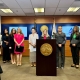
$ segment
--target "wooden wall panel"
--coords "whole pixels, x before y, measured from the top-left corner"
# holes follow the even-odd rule
[[[73,15],[75,16],[55,16],[55,22],[58,23],[80,23],[80,16],[76,15],[78,16]]]
[[[21,24],[30,23],[34,23],[34,17],[1,17],[1,23],[4,24]]]
[[[25,56],[29,56],[30,51],[29,48],[29,42],[30,41],[26,40],[24,42],[24,52],[22,53],[24,57]],[[70,46],[70,41],[68,40],[66,41],[65,50],[65,55],[67,56],[71,56],[71,52],[70,48],[69,44]],[[0,47],[0,49],[1,49],[1,48]]]
[[[2,16],[1,19],[1,24],[21,24],[34,23],[34,22],[37,23],[53,23],[54,22],[54,18],[55,18],[55,22],[58,23],[80,23],[80,15],[75,15],[73,16],[33,16],[29,17],[25,16],[20,17],[18,16],[19,17],[15,16],[12,17],[8,16],[10,17],[6,16]],[[24,51],[23,56],[29,56],[29,51],[30,53],[29,48],[28,40],[25,40],[24,43],[25,49],[25,53]],[[66,42],[65,48],[65,52],[66,56],[71,56],[71,53],[69,45],[70,43],[68,39]]]
[[[24,49],[23,56],[29,56],[29,51],[30,53],[29,46],[29,42],[30,41],[26,40],[24,42]]]
[[[23,56],[29,56],[30,51],[29,48],[29,42],[30,41],[26,40],[24,42],[25,51],[23,52]],[[71,52],[70,48],[69,44],[70,46],[70,42],[71,41],[67,40],[65,46],[65,55],[67,56],[71,56]]]
[[[70,44],[70,42],[71,41],[67,40],[65,46],[65,55],[67,56],[71,56]]]
[[[24,40],[24,52],[22,53],[24,57],[25,56],[29,56],[30,51],[29,48],[29,41],[28,40]],[[3,50],[0,44],[0,50],[2,56],[3,54]]]
[[[8,16],[10,17],[5,16],[1,17],[1,23],[4,24],[19,24],[17,23],[21,24],[32,23],[36,22],[37,23],[53,23],[55,17],[55,22],[58,23],[80,23],[80,16],[79,15],[75,15],[73,16],[38,16],[34,17],[36,16],[27,17],[25,16],[21,17],[15,16],[14,17]]]

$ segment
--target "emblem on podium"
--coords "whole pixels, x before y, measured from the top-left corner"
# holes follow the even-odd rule
[[[48,43],[43,43],[45,44],[42,44],[40,48],[40,53],[41,51],[42,55],[47,56],[51,55],[53,50],[52,46]]]

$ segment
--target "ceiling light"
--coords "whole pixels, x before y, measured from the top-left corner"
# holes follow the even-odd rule
[[[71,7],[66,11],[69,12],[75,12],[80,9],[80,7]]]
[[[34,8],[35,13],[40,13],[44,12],[44,8]]]
[[[2,11],[5,13],[14,13],[9,9],[0,9]]]

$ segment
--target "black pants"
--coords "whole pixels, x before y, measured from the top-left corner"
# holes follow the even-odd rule
[[[58,68],[60,63],[60,68],[61,67],[64,67],[65,61],[65,46],[59,47],[57,45],[57,50],[56,48],[57,52],[56,54],[57,58],[56,57],[57,61],[57,66]],[[61,60],[59,64],[60,57],[61,59]]]
[[[3,47],[3,61],[9,61],[10,59],[9,47]]]
[[[73,47],[72,45],[71,50],[73,62],[73,64],[78,65],[79,65],[79,48],[77,47]]]

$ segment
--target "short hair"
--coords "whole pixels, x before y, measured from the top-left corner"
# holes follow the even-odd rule
[[[62,29],[62,26],[58,26],[58,28],[61,27]]]
[[[36,30],[36,28],[34,27],[31,28]]]
[[[36,28],[34,27],[32,27],[31,31],[33,28],[36,32]]]

